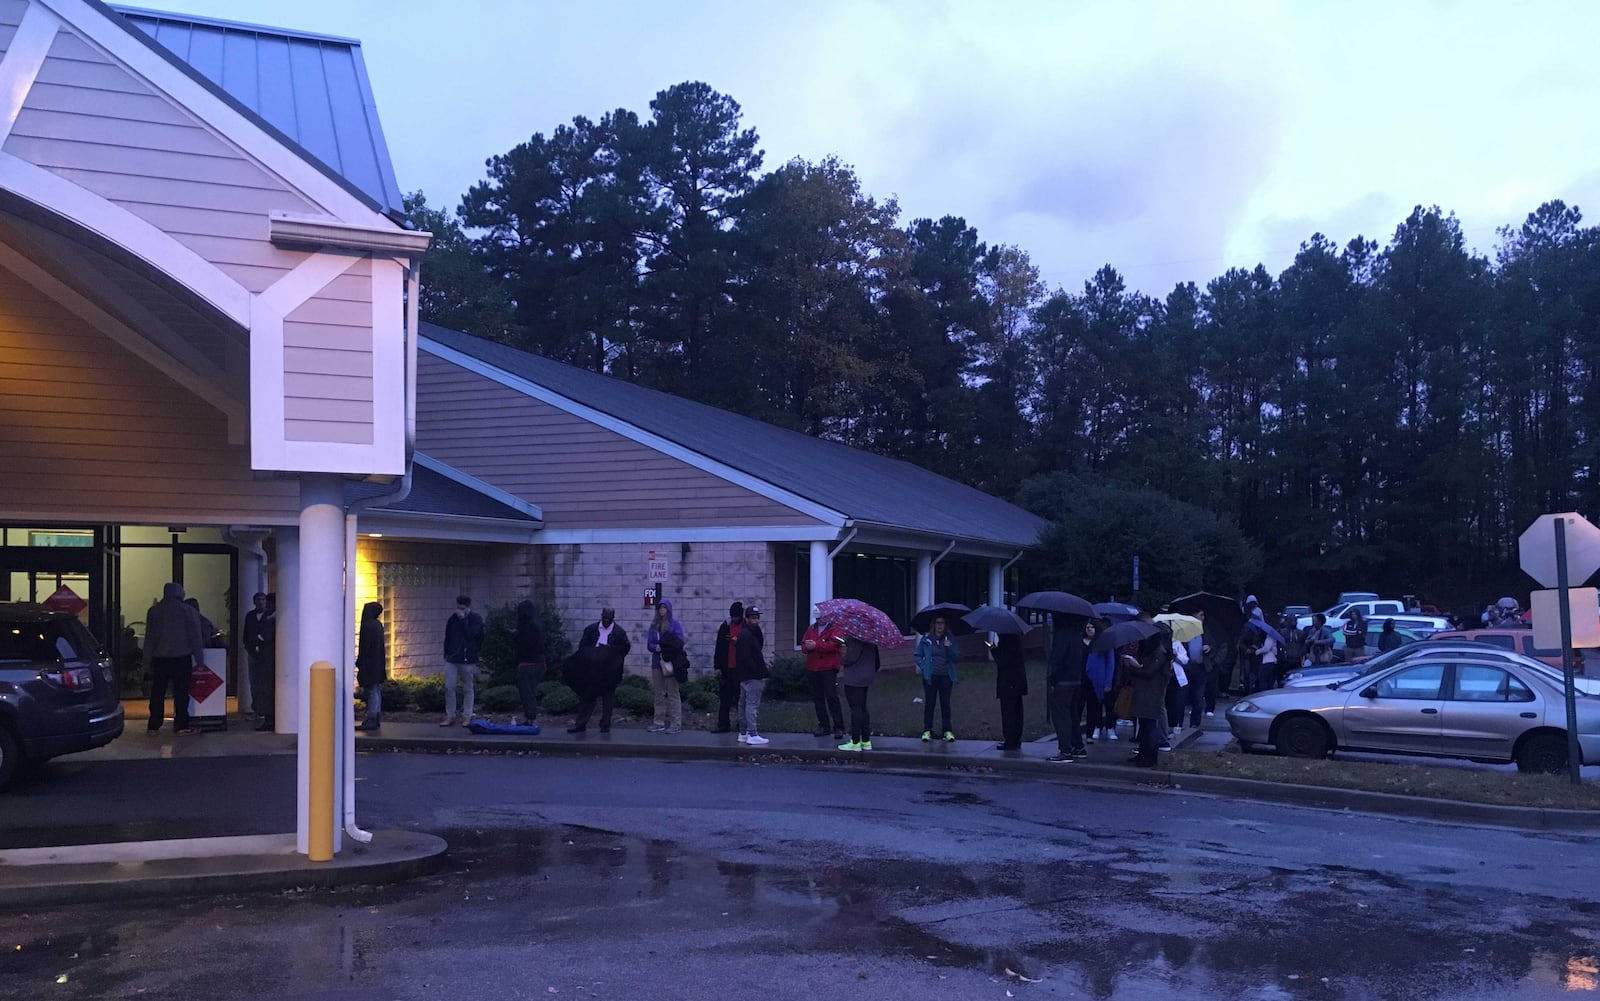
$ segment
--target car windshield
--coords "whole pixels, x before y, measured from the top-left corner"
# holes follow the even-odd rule
[[[1360,673],[1345,681],[1338,683],[1337,687],[1341,690],[1357,685],[1374,674],[1388,669],[1402,660],[1422,652],[1416,644],[1409,644],[1390,651],[1385,652],[1363,663],[1360,667]]]
[[[1345,609],[1349,607],[1349,603],[1338,603],[1325,610],[1324,615],[1330,619],[1337,618],[1342,615]]]

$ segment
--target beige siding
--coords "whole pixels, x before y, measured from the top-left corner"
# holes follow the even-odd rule
[[[115,203],[161,229],[253,291],[261,291],[307,255],[278,249],[267,242],[266,213],[274,209],[295,212],[315,212],[312,204],[172,102],[69,30],[59,33],[3,149],[47,169]]]
[[[287,440],[371,444],[374,439],[374,412],[373,345],[370,260],[362,260],[294,311],[284,321],[284,432]]]
[[[112,513],[125,522],[180,516],[197,523],[295,523],[298,507],[296,481],[253,478],[247,446],[229,446],[224,416],[6,271],[0,271],[0,468],[11,472],[0,483],[0,520],[15,512],[53,512],[62,522]]]
[[[29,0],[0,0],[0,56],[9,47],[16,30],[29,4]]]
[[[803,525],[818,522],[744,488],[424,352],[418,358],[418,449],[542,507],[548,529],[696,526]]]

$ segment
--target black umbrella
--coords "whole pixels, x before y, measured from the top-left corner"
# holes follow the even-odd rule
[[[970,624],[964,622],[961,617],[972,610],[964,604],[947,602],[927,606],[916,613],[911,622],[911,626],[918,633],[928,633],[934,619],[942,617],[946,620],[947,628],[953,635],[967,635],[974,631]]]
[[[1208,624],[1230,632],[1238,631],[1245,624],[1246,616],[1243,608],[1237,600],[1221,595],[1202,591],[1180,597],[1170,602],[1169,607],[1172,611],[1190,615],[1203,610]]]
[[[1115,622],[1137,620],[1143,612],[1135,606],[1118,602],[1103,602],[1093,605],[1093,609],[1098,616]]]
[[[1033,627],[1010,610],[1002,607],[983,605],[962,617],[963,621],[975,631],[995,633],[1001,635],[1026,635]]]
[[[1164,630],[1156,623],[1137,620],[1114,623],[1098,634],[1090,649],[1094,652],[1102,652],[1116,649],[1129,644],[1139,642]]]
[[[1042,591],[1029,594],[1016,602],[1017,607],[1058,614],[1088,618],[1097,618],[1093,605],[1081,597],[1066,592],[1056,591]]]

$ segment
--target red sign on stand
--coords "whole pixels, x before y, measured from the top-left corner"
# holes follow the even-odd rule
[[[190,687],[190,695],[196,703],[203,704],[209,700],[224,684],[224,680],[207,665],[202,664],[194,667],[191,674]]]
[[[79,596],[68,586],[62,585],[48,598],[42,603],[43,607],[53,611],[59,611],[75,616],[79,615],[88,607],[86,601]]]

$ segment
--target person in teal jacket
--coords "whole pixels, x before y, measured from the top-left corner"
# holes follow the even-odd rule
[[[952,728],[950,699],[953,686],[959,680],[956,669],[959,653],[943,616],[932,619],[929,632],[919,639],[913,658],[922,676],[924,687],[924,731],[921,738],[925,742],[932,740],[934,704],[937,700],[940,706],[943,739],[948,742],[956,740]]]

